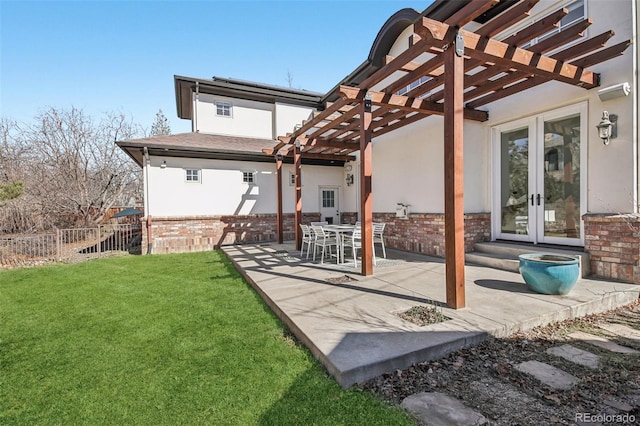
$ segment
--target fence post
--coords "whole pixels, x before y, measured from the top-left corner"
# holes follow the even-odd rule
[[[62,248],[61,236],[61,232],[59,228],[56,228],[56,250],[57,260],[60,262],[62,259],[61,246]]]
[[[101,240],[101,230],[100,225],[98,225],[97,232],[97,249],[98,257],[101,257],[101,246],[100,248]]]

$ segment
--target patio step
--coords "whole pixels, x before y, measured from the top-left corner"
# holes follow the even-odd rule
[[[590,267],[589,254],[583,251],[530,245],[496,242],[485,242],[474,244],[475,251],[466,253],[465,260],[469,263],[515,272],[519,272],[519,255],[529,253],[551,253],[579,258],[580,270],[580,276],[584,278],[590,275]]]
[[[506,255],[486,253],[476,252],[465,253],[465,261],[468,263],[514,272],[519,272],[519,259]]]

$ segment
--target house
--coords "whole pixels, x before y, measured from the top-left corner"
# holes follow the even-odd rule
[[[323,94],[225,78],[199,79],[175,76],[177,110],[179,117],[192,120],[193,132],[189,133],[117,142],[144,171],[144,203],[147,214],[144,236],[149,253],[166,253],[211,250],[223,244],[247,242],[274,241],[276,229],[276,170],[273,157],[264,154],[263,149],[271,148],[277,143],[276,135],[285,133],[304,120],[318,107]],[[315,188],[318,197],[305,199],[306,221],[325,219],[338,222],[339,194],[344,178],[343,165],[349,157],[328,159],[310,157],[304,159],[305,175],[303,184],[307,190]],[[288,215],[287,238],[293,238],[293,194],[290,190],[284,197]],[[286,185],[293,186],[293,167],[286,163],[283,170],[288,173]]]
[[[201,80],[175,76],[178,116],[192,120],[194,134],[118,142],[145,170],[145,204],[154,252],[200,250],[227,243],[276,239],[278,217],[275,154],[284,153],[282,204],[285,239],[295,233],[296,198],[292,186],[298,173],[302,175],[302,212],[305,221],[328,216],[335,209],[335,221],[351,221],[364,216],[387,224],[386,246],[454,259],[460,254],[447,253],[445,242],[464,238],[455,250],[471,251],[476,242],[498,240],[584,249],[590,256],[592,274],[616,280],[640,282],[640,152],[638,145],[638,46],[636,42],[640,9],[634,0],[491,0],[474,2],[437,0],[422,12],[402,8],[382,26],[365,62],[324,95],[228,79]],[[464,113],[446,113],[449,82],[456,79],[442,68],[449,48],[465,61],[460,72]],[[360,141],[367,139],[365,125],[373,138],[365,159]],[[302,173],[291,164],[295,153],[302,155]],[[445,216],[458,218],[448,232]],[[396,215],[398,208],[408,209],[408,215]],[[369,205],[358,201],[366,191]],[[452,152],[447,141],[461,144]],[[362,124],[368,113],[372,124]],[[360,181],[371,174],[371,184]]]

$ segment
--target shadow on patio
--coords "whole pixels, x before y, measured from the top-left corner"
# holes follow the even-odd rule
[[[467,309],[453,310],[445,306],[445,265],[441,259],[388,249],[388,259],[381,259],[372,276],[362,277],[355,268],[343,265],[313,262],[300,257],[292,244],[275,244],[224,246],[224,251],[240,272],[295,335],[345,388],[388,371],[405,368],[417,362],[438,358],[462,347],[478,343],[489,335],[501,337],[522,329],[527,329],[552,322],[604,311],[629,303],[638,298],[640,286],[599,280],[582,279],[569,295],[560,296],[541,295],[528,290],[519,274],[471,265],[465,266]],[[421,327],[400,318],[397,314],[417,305],[434,305],[451,320]]]

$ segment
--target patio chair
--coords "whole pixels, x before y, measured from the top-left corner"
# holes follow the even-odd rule
[[[375,249],[375,245],[376,243],[380,243],[382,247],[383,255],[384,258],[386,258],[386,250],[384,242],[383,235],[386,224],[387,223],[373,223],[373,237],[374,251]]]
[[[316,255],[316,251],[318,247],[322,247],[321,258],[321,264],[323,263],[326,249],[328,248],[329,256],[332,256],[332,252],[331,247],[336,247],[336,257],[338,248],[336,238],[332,236],[321,227],[323,226],[318,226],[312,225],[311,229],[315,236],[314,241],[313,258],[315,261]]]
[[[354,267],[357,267],[357,255],[356,251],[362,249],[362,238],[361,227],[356,227],[350,237],[344,238],[343,243],[342,241],[343,247],[343,251],[345,247],[350,247],[352,251],[354,260]],[[376,266],[376,261],[375,250],[373,250],[373,262]]]
[[[300,255],[301,256],[303,255],[305,242],[307,245],[307,251],[306,258],[308,259],[311,250],[311,246],[314,245],[314,236],[310,227],[307,225],[299,224],[302,232],[302,239]]]

